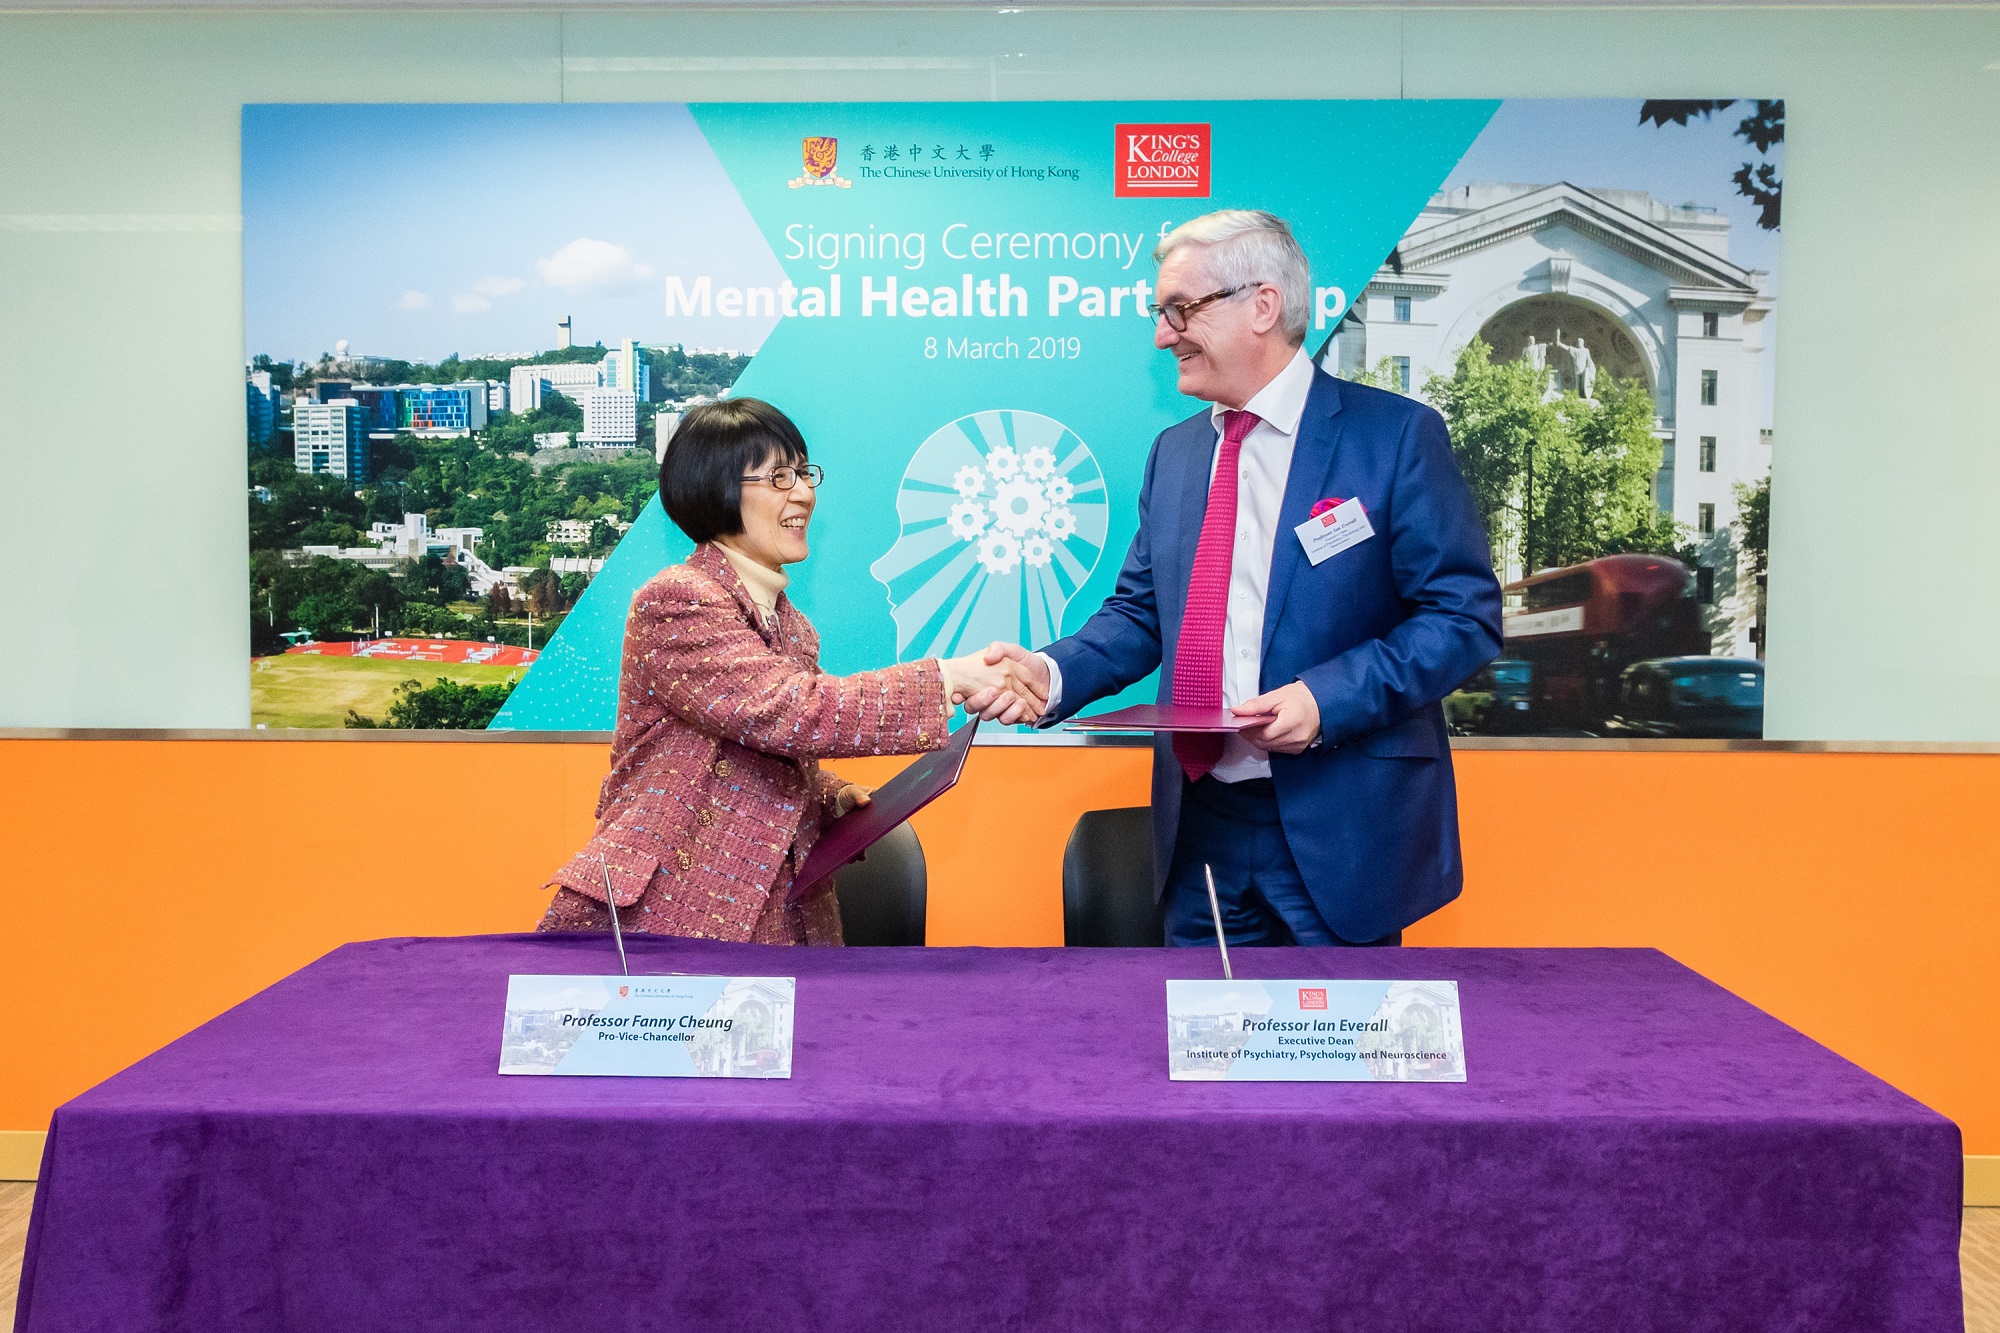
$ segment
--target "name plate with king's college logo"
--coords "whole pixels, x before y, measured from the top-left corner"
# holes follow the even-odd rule
[[[500,1074],[659,1077],[790,1078],[796,979],[787,977],[512,975],[509,979],[499,1070]]]
[[[1268,980],[1216,981],[1167,981],[1170,1078],[1177,1081],[1389,1081],[1464,1082],[1466,1077],[1457,983],[1452,981]]]

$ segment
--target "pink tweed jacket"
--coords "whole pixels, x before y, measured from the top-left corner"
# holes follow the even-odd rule
[[[611,770],[602,787],[595,835],[549,882],[559,889],[540,930],[609,930],[604,867],[624,930],[768,943],[841,943],[837,904],[832,891],[816,892],[795,908],[784,901],[796,868],[811,847],[842,782],[818,765],[826,757],[920,753],[944,745],[951,711],[937,661],[927,660],[838,678],[818,671],[818,634],[787,597],[780,596],[775,622],[767,625],[724,553],[704,543],[685,562],[657,574],[635,597],[627,624]]]

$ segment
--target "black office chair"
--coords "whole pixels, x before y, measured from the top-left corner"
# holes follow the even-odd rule
[[[864,859],[837,870],[835,880],[845,942],[850,946],[924,946],[926,929],[927,869],[918,835],[904,823],[869,848]]]
[[[1163,906],[1154,899],[1154,849],[1150,806],[1085,812],[1077,822],[1066,847],[1063,864],[1065,947],[1157,947],[1164,943]]]

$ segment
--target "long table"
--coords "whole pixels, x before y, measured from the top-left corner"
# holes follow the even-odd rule
[[[1952,1123],[1661,954],[1647,950],[1237,950],[1238,977],[1456,979],[1461,989],[1468,1078],[1464,1084],[1170,1083],[1163,980],[1212,975],[1213,953],[1193,950],[802,950],[628,936],[633,971],[797,976],[795,1073],[788,1081],[500,1077],[496,1070],[507,975],[616,971],[602,935],[377,940],[341,948],[57,1110],[52,1123],[18,1302],[19,1333],[198,1331],[819,1330],[1347,1330],[1959,1330],[1960,1137]]]

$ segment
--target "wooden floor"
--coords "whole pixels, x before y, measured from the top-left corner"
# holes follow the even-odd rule
[[[2000,1208],[1970,1208],[1965,1210],[1961,1247],[1961,1268],[1965,1294],[1967,1333],[2000,1333]]]
[[[13,1325],[18,1281],[34,1188],[33,1183],[15,1182],[0,1182],[0,1329],[11,1329]]]
[[[1980,1208],[1964,1210],[1961,1257],[1965,1296],[1967,1333],[2000,1333],[2000,1208]],[[34,1186],[29,1183],[0,1182],[0,1329],[10,1329],[13,1324],[16,1292]]]

